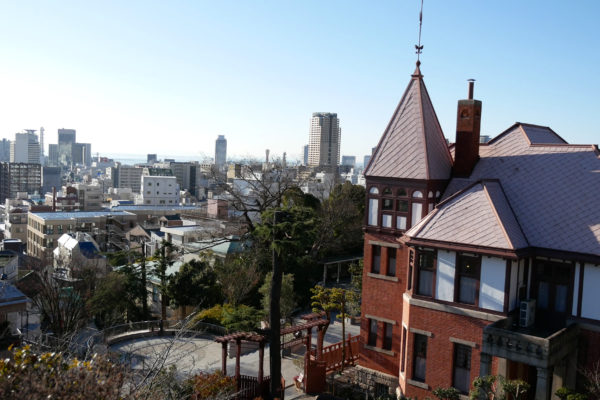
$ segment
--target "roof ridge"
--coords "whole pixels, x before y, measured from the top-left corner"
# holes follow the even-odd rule
[[[444,144],[445,144],[444,149],[445,147],[445,154],[447,158],[451,165],[453,165],[454,161],[451,154],[442,128],[439,122],[439,120],[436,112],[428,92],[425,82],[421,80],[422,85],[425,90],[425,94],[429,103],[430,105],[431,103],[431,108],[434,116],[434,120],[439,131],[441,134],[441,139]]]
[[[504,196],[506,203],[510,209],[511,212],[524,239],[528,246],[532,246],[531,245],[527,236],[521,225],[521,223],[518,218],[516,213],[515,212],[513,207],[510,202],[509,198],[506,194],[500,180],[499,179],[495,181],[499,182],[498,183],[503,196]]]
[[[489,192],[485,181],[482,181],[482,185],[484,193],[486,196],[498,223],[510,247],[514,249],[514,245],[507,232],[503,222],[499,215],[495,204]],[[500,182],[496,182],[499,184],[500,186]]]
[[[419,103],[420,115],[420,119],[422,132],[421,133],[423,142],[425,158],[425,166],[426,176],[428,177],[430,176],[429,171],[429,164],[428,147],[426,130],[424,117],[423,102],[423,95],[421,85],[423,82],[420,75],[416,78],[418,81],[418,85],[417,87]]]

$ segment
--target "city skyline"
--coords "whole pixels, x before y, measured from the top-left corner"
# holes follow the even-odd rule
[[[313,111],[335,111],[344,122],[341,155],[367,156],[386,126],[393,109],[403,93],[404,83],[414,68],[420,1],[397,3],[391,1],[374,4],[351,2],[283,4],[274,1],[260,4],[200,2],[173,6],[157,3],[105,3],[94,5],[64,2],[58,7],[40,2],[3,3],[0,19],[0,49],[8,62],[0,66],[0,105],[5,112],[0,122],[0,138],[14,139],[14,134],[26,129],[46,128],[44,144],[55,143],[58,128],[75,128],[81,141],[93,144],[93,153],[156,153],[198,158],[213,153],[215,136],[226,135],[230,158],[263,157],[265,147],[275,156],[288,152],[288,159],[301,160]],[[475,97],[483,100],[482,135],[496,136],[517,121],[548,125],[570,143],[597,144],[597,93],[600,87],[594,71],[599,59],[599,37],[594,19],[600,6],[594,2],[521,2],[485,3],[428,1],[424,2],[422,71],[445,136],[453,142],[455,133],[456,100],[466,97],[466,79],[476,78]],[[331,24],[319,24],[314,14],[337,15]]]

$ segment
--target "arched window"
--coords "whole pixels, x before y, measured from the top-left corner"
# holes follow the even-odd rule
[[[383,195],[392,195],[392,191],[389,187],[385,187],[383,191]]]
[[[429,191],[428,194],[428,198],[431,198],[429,199],[433,198],[433,191]]]
[[[407,193],[406,189],[402,188],[400,189],[398,189],[397,194],[398,197],[407,197]]]
[[[416,225],[422,218],[423,208],[423,202],[417,202],[413,201],[411,205],[411,227]],[[421,199],[424,197],[421,191],[415,190],[417,191],[412,192],[412,198],[417,199]]]
[[[367,220],[369,226],[378,226],[378,215],[379,197],[373,197],[368,199],[368,222]],[[369,190],[369,195],[378,195],[379,191],[377,187],[373,186]]]

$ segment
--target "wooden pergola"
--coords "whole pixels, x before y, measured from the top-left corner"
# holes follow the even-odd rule
[[[238,332],[215,338],[215,341],[222,344],[222,371],[225,376],[227,373],[227,347],[230,342],[236,343],[236,355],[235,376],[237,389],[240,390],[241,375],[240,368],[241,346],[241,341],[246,341],[258,343],[259,347],[258,384],[261,388],[264,380],[264,349],[267,342],[268,338],[264,335],[253,332]],[[306,348],[304,368],[304,374],[309,379],[308,367],[311,355],[312,332],[312,328],[316,327],[318,332],[316,358],[318,362],[322,359],[325,328],[329,325],[330,321],[323,318],[324,312],[319,313],[313,313],[302,316],[302,318],[305,322],[299,325],[287,327],[280,330],[280,335],[291,334],[306,330],[305,341]],[[306,384],[309,385],[308,379]]]
[[[259,361],[258,382],[261,386],[264,378],[264,349],[267,338],[263,335],[252,332],[239,332],[215,338],[215,341],[222,344],[222,371],[225,376],[227,373],[227,347],[229,342],[236,342],[236,356],[235,377],[238,387],[240,380],[240,368],[241,346],[241,341],[243,340],[258,343],[259,345]]]

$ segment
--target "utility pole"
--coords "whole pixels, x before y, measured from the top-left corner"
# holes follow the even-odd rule
[[[145,321],[149,318],[148,313],[148,305],[147,282],[146,259],[146,246],[145,239],[142,239],[142,258],[140,266],[141,268],[141,276],[143,288],[142,306],[143,312],[143,317]]]
[[[271,379],[270,386],[271,398],[277,399],[282,397],[281,376],[281,361],[280,328],[280,300],[282,279],[281,256],[276,245],[280,235],[277,231],[277,226],[281,221],[282,211],[275,211],[273,218],[273,231],[272,262],[273,270],[271,286],[270,301],[270,367]]]

